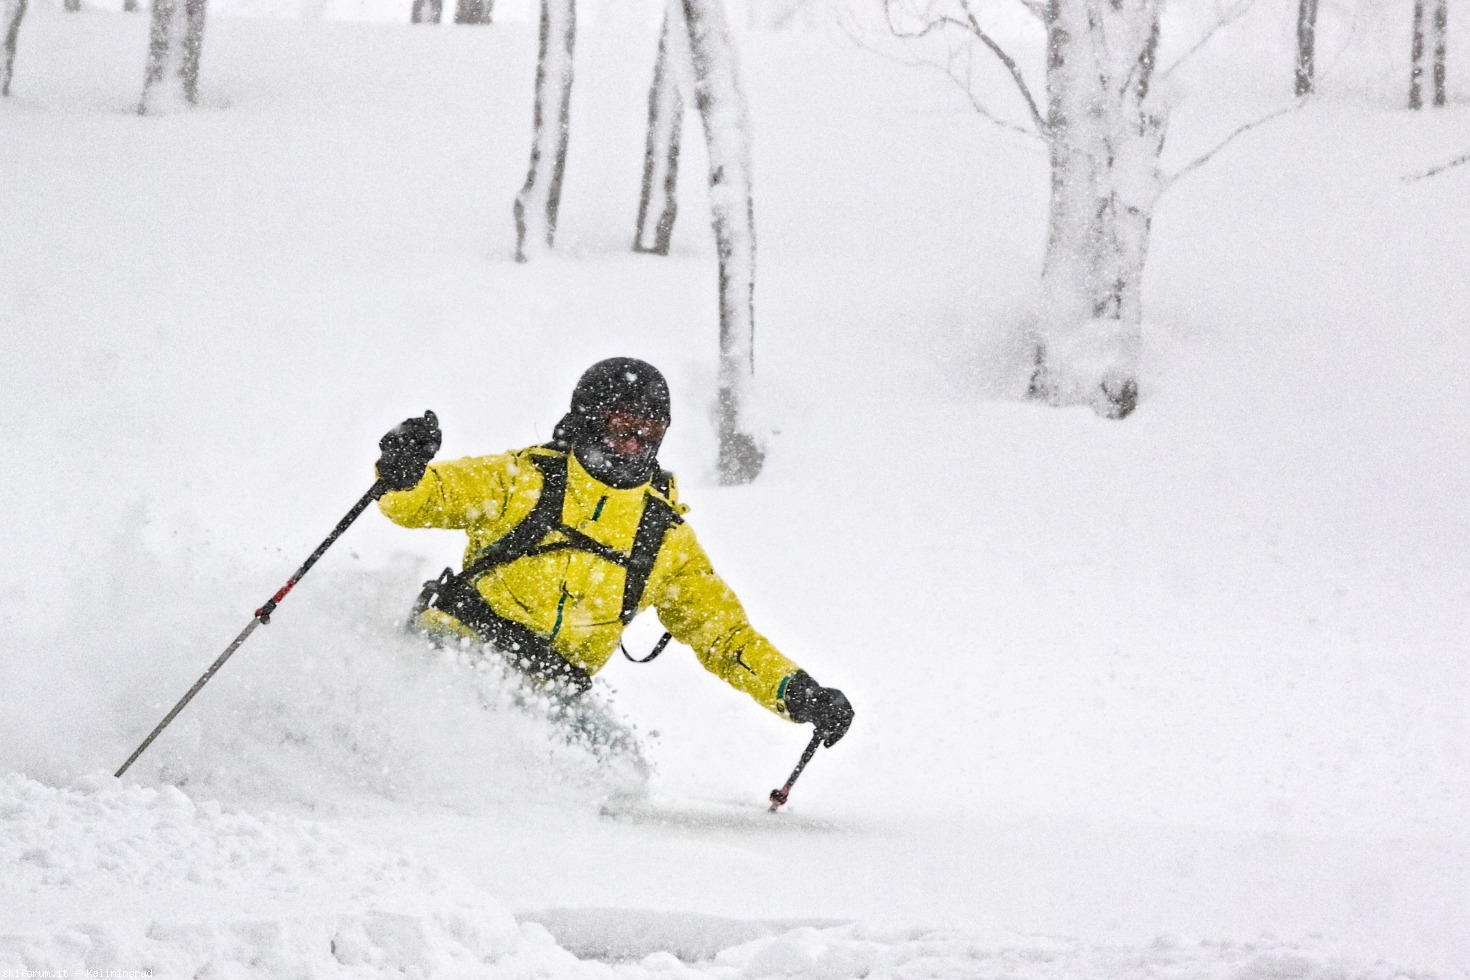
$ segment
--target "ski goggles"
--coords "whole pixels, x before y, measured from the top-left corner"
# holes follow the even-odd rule
[[[604,422],[604,432],[607,436],[620,440],[636,437],[645,443],[656,443],[662,440],[668,428],[668,421],[643,417],[635,413],[621,410],[614,410],[606,415]]]

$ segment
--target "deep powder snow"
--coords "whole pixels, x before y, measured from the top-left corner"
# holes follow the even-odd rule
[[[1470,976],[1467,663],[1470,628],[1470,432],[1466,167],[1414,184],[1399,179],[1464,152],[1465,106],[1410,116],[1364,80],[1378,63],[1344,40],[1321,101],[1241,139],[1162,198],[1148,275],[1142,406],[1123,424],[1025,404],[1024,326],[1041,251],[1047,182],[1041,145],[981,123],[945,80],[815,32],[745,35],[740,63],[751,98],[758,246],[755,416],[771,448],[765,473],[749,488],[714,484],[715,268],[699,139],[686,138],[673,256],[630,255],[657,21],[590,6],[580,25],[569,165],[555,255],[517,265],[509,205],[525,174],[536,36],[525,3],[489,29],[408,29],[398,11],[316,4],[317,12],[392,20],[374,25],[252,18],[224,3],[211,11],[200,109],[156,120],[134,117],[147,19],[107,10],[29,12],[11,101],[0,107],[0,593],[0,970],[151,971],[160,976],[563,976],[1167,978],[1377,978]],[[595,695],[654,767],[646,810],[608,820],[600,808],[639,780],[627,759],[559,738],[554,720],[468,651],[434,651],[398,629],[418,584],[458,558],[462,540],[365,515],[120,783],[110,774],[366,487],[379,434],[405,415],[437,410],[449,458],[544,441],[585,364],[612,353],[647,357],[669,374],[675,410],[663,462],[678,472],[695,530],[764,633],[859,709],[852,735],[815,759],[782,815],[763,811],[806,737],[722,686],[677,647],[646,668],[614,661]],[[1166,167],[1177,168],[1240,122],[1279,106],[1291,25],[1263,9],[1179,73]],[[659,634],[642,620],[629,633],[636,653]]]

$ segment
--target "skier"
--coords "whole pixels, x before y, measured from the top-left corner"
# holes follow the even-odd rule
[[[383,513],[400,526],[463,529],[469,536],[462,569],[427,583],[414,610],[414,626],[433,635],[466,637],[488,644],[529,677],[573,697],[584,693],[620,644],[623,631],[641,609],[653,606],[667,631],[654,654],[672,637],[689,646],[707,669],[782,717],[813,725],[827,747],[847,733],[855,712],[841,690],[821,686],[752,628],[737,597],[716,574],[686,521],[672,474],[661,469],[656,456],[671,417],[667,382],[656,368],[635,358],[611,358],[592,365],[577,382],[569,411],[556,426],[550,443],[503,454],[432,463],[442,438],[434,413],[405,420],[381,439],[378,478],[388,490],[378,502]]]

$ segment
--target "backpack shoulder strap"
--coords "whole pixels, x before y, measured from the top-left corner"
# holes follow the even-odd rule
[[[684,520],[668,500],[672,476],[666,471],[659,469],[651,482],[657,493],[647,494],[630,555],[625,556],[563,525],[562,516],[567,484],[567,455],[563,452],[533,452],[525,454],[543,475],[541,493],[529,514],[506,534],[479,551],[463,570],[459,579],[472,582],[492,569],[543,551],[572,547],[588,551],[625,568],[626,572],[620,619],[625,625],[635,617],[667,531]],[[564,543],[543,547],[542,542],[551,531],[558,531],[569,539]]]
[[[665,537],[669,529],[684,521],[667,499],[671,482],[671,474],[661,469],[653,477],[652,486],[662,495],[646,494],[644,508],[635,536],[631,552],[625,565],[626,573],[621,614],[621,620],[626,625],[637,615],[643,594]]]
[[[530,452],[525,455],[540,471],[542,478],[541,493],[528,515],[503,536],[479,551],[460,574],[464,579],[473,580],[496,567],[507,564],[531,553],[552,529],[560,528],[567,484],[567,460],[565,452]]]

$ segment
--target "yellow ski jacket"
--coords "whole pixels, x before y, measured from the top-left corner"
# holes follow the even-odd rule
[[[688,523],[679,522],[666,532],[638,608],[654,607],[662,624],[678,641],[692,648],[705,668],[784,718],[786,685],[799,668],[753,628],[733,591],[717,576]],[[609,661],[621,640],[625,568],[588,551],[569,548],[523,557],[490,570],[476,582],[481,596],[497,615],[532,629],[570,662],[593,675]],[[400,526],[463,529],[469,534],[464,563],[527,518],[540,495],[543,477],[531,454],[555,455],[552,450],[534,447],[511,453],[431,463],[424,478],[412,489],[384,494],[379,501],[380,511]],[[661,496],[651,484],[629,489],[612,488],[590,475],[569,452],[562,523],[623,554],[629,554],[647,498]],[[442,610],[429,609],[420,625],[455,628],[458,624]],[[679,515],[686,512],[671,481],[666,501]],[[559,532],[551,530],[544,541],[557,541]]]

